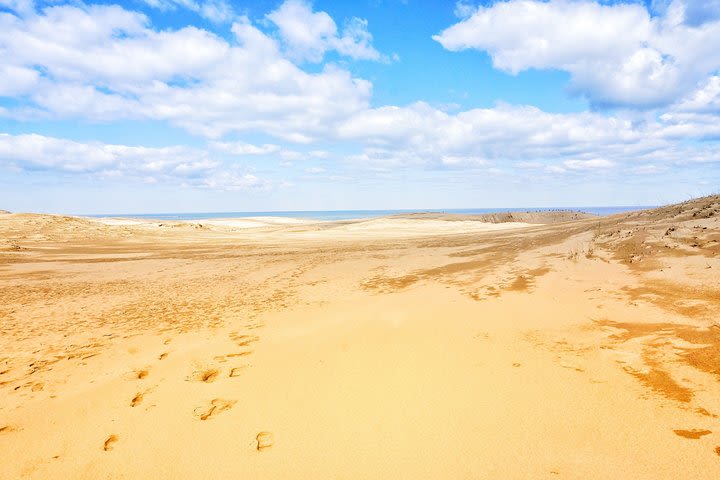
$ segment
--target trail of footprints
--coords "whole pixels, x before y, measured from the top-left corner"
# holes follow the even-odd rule
[[[203,406],[195,408],[194,415],[199,419],[204,421],[212,418],[222,412],[230,409],[237,402],[234,400],[228,400],[217,398],[212,400],[208,406]]]
[[[206,421],[214,418],[221,413],[231,409],[238,401],[220,398],[214,398],[208,404],[196,407],[193,412],[194,417],[202,421]],[[257,335],[241,334],[235,331],[229,334],[230,340],[242,350],[214,357],[216,361],[223,363],[229,358],[243,357],[254,353],[248,348],[260,339]],[[186,380],[198,381],[205,383],[212,383],[222,377],[223,370],[219,367],[208,367],[193,372]],[[260,452],[269,449],[274,443],[273,432],[263,431],[256,435],[256,450]],[[145,395],[149,393],[150,389],[138,391],[129,403],[132,408],[139,406],[144,401]],[[117,434],[110,434],[103,444],[103,451],[111,452],[119,438]],[[150,372],[150,366],[140,369],[135,369],[132,373],[131,379],[138,380],[143,380],[147,378]],[[233,366],[228,369],[227,378],[236,378],[250,365],[244,364],[239,366]],[[160,362],[168,357],[169,352],[163,352],[157,357]],[[172,340],[167,338],[163,343],[167,346]],[[257,325],[252,325],[247,328],[251,328]]]

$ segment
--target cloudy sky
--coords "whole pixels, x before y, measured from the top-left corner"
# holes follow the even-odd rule
[[[0,0],[0,208],[18,211],[97,213],[633,205],[666,203],[720,191],[720,0],[587,1],[581,0],[453,2],[437,0],[254,0],[131,0],[123,2]]]

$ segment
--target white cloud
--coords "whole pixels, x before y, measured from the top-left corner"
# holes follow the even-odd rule
[[[333,175],[388,178],[410,171],[437,170],[459,170],[522,176],[524,171],[539,171],[551,176],[566,175],[583,176],[601,172],[605,175],[648,175],[662,173],[669,167],[694,163],[720,164],[720,147],[716,142],[686,143],[677,140],[720,135],[720,128],[710,114],[674,113],[658,120],[637,121],[593,113],[547,113],[534,107],[505,105],[450,114],[420,103],[406,107],[382,108],[364,111],[349,119],[334,132],[329,132],[324,142],[353,142],[360,148],[346,155],[332,154],[324,150],[294,151],[277,144],[253,144],[241,141],[208,143],[211,149],[224,155],[277,157],[285,162],[313,158],[338,158],[340,162],[333,165]],[[271,184],[253,174],[236,170],[235,163],[216,160],[207,151],[185,147],[152,148],[76,142],[37,135],[5,135],[0,135],[0,162],[7,167],[30,171],[41,170],[106,177],[110,176],[179,183],[208,188],[233,190],[246,188],[269,189]],[[310,164],[304,171],[309,174],[321,174],[324,168]]]
[[[79,142],[34,134],[12,135],[0,133],[0,165],[7,169],[27,171],[42,171],[78,175],[88,175],[101,178],[123,178],[147,183],[166,182],[217,189],[236,190],[260,188],[267,189],[272,183],[249,173],[240,173],[226,167],[219,161],[212,158],[206,151],[182,146],[161,147],[157,148],[108,144],[100,142]]]
[[[379,52],[372,47],[372,36],[367,29],[368,25],[367,20],[354,17],[347,22],[340,36],[335,21],[325,12],[313,12],[311,4],[304,0],[286,0],[278,9],[268,14],[267,18],[277,26],[281,38],[287,50],[289,57],[297,62],[307,61],[316,63],[321,61],[327,51],[335,50],[340,54],[354,59],[377,60],[381,59]]]
[[[300,160],[304,158],[304,155],[300,152],[292,150],[284,150],[280,152],[280,156],[284,161],[289,162]]]
[[[117,6],[102,6],[93,5],[82,8],[69,6],[48,7],[40,14],[20,18],[9,14],[0,15],[0,47],[4,53],[3,64],[27,68],[39,67],[51,81],[75,84],[92,84],[132,94],[149,81],[169,81],[196,78],[225,58],[230,47],[224,41],[209,32],[192,27],[177,30],[155,31],[149,28],[147,18],[141,14],[125,10]],[[33,92],[35,85],[28,85],[27,93]]]
[[[219,190],[235,191],[242,190],[266,190],[271,187],[271,183],[250,173],[240,174],[232,172],[219,172],[215,174],[203,179],[199,182],[199,186]]]
[[[663,123],[663,134],[665,138],[678,141],[694,139],[720,139],[720,118],[716,115],[704,113],[692,113],[672,111],[661,115],[661,119]]]
[[[338,128],[340,137],[346,139],[361,139],[378,148],[413,151],[415,156],[439,158],[443,156],[463,158],[467,157],[487,159],[519,159],[528,155],[545,158],[554,155],[569,155],[599,146],[627,149],[644,139],[648,132],[634,129],[630,120],[590,113],[552,114],[530,106],[516,106],[501,104],[493,108],[477,109],[451,114],[435,109],[424,103],[417,103],[407,107],[382,107],[358,113]]]
[[[325,159],[330,157],[331,153],[327,151],[323,150],[313,150],[307,153],[312,158]]]
[[[461,0],[456,3],[454,13],[458,18],[464,19],[469,18],[477,9],[470,3]]]
[[[85,143],[34,134],[18,135],[0,134],[0,159],[7,165],[26,170],[49,170],[76,173],[91,173],[106,174],[117,172],[132,176],[145,175],[160,175],[168,177],[192,177],[213,170],[219,163],[210,158],[205,152],[180,146],[156,148],[106,144],[98,142]]]
[[[704,83],[700,85],[698,89],[692,92],[678,103],[674,109],[681,111],[700,112],[709,112],[720,113],[720,76],[714,75],[707,79]]]
[[[612,168],[615,164],[612,162],[605,159],[592,159],[590,160],[566,160],[563,162],[563,166],[568,169],[573,170],[595,170]]]
[[[660,173],[667,170],[667,167],[660,167],[656,165],[652,164],[643,164],[636,167],[631,168],[631,172],[635,174],[642,175],[650,175]]]
[[[34,69],[21,66],[0,64],[0,96],[5,96],[9,97],[25,93],[39,83],[40,74]]]
[[[673,1],[661,17],[652,17],[641,4],[623,4],[606,5],[588,1],[552,0],[545,2],[530,0],[510,0],[478,8],[473,14],[432,37],[449,50],[477,49],[489,52],[495,67],[514,74],[532,68],[565,70],[571,74],[571,90],[587,96],[593,104],[644,107],[670,104],[694,89],[696,85],[720,67],[720,51],[717,47],[717,40],[720,36],[720,22],[716,17],[698,25],[688,21],[692,6],[678,0]]]
[[[159,31],[152,28],[144,15],[115,6],[64,6],[47,7],[34,15],[0,14],[0,63],[6,75],[0,82],[0,94],[13,95],[21,101],[19,107],[5,109],[3,115],[18,118],[82,118],[94,120],[113,120],[123,118],[144,118],[167,121],[194,134],[217,138],[229,132],[261,131],[293,142],[308,143],[326,130],[326,126],[367,106],[371,91],[370,82],[355,78],[346,70],[330,65],[318,73],[307,73],[285,58],[275,40],[253,26],[247,18],[239,18],[231,27],[234,37],[231,42],[196,27]]]
[[[474,156],[463,156],[445,155],[440,158],[441,163],[446,166],[451,167],[463,167],[474,166],[474,167],[487,165],[489,163],[486,159]]]
[[[330,46],[340,54],[354,59],[375,60],[382,60],[387,61],[372,45],[372,36],[368,30],[368,21],[364,19],[354,17],[347,21],[342,31],[342,35],[331,40]]]
[[[256,145],[244,142],[238,141],[236,142],[212,142],[212,147],[218,150],[235,155],[266,155],[276,153],[281,151],[281,146],[274,144],[270,144]]]
[[[337,158],[347,171],[331,166],[336,175],[395,175],[408,170],[462,170],[484,172],[542,171],[557,175],[590,175],[595,171],[651,174],[672,164],[720,161],[718,145],[703,140],[720,138],[718,111],[720,83],[716,74],[694,85],[682,99],[662,114],[641,112],[599,113],[549,113],[532,106],[499,104],[491,108],[451,111],[422,102],[369,108],[372,85],[338,66],[328,65],[310,74],[288,59],[279,40],[261,31],[244,16],[231,25],[232,38],[228,40],[202,29],[156,30],[144,15],[113,6],[54,6],[29,16],[0,13],[0,94],[17,100],[0,108],[0,116],[21,119],[36,117],[56,119],[111,120],[135,118],[163,121],[214,140],[207,145],[214,155],[280,159],[280,165],[304,159],[322,158],[325,166]],[[210,188],[268,188],[268,182],[217,162],[204,150],[176,147],[160,149],[74,142],[38,136],[5,136],[1,159],[17,168],[54,170],[81,174],[118,175],[179,181]],[[588,23],[577,33],[583,41],[569,42],[562,32],[549,32],[542,24],[528,31],[531,60],[525,59],[521,43],[515,52],[505,43],[515,41],[509,24],[506,38],[498,39],[498,58],[522,70],[530,60],[548,68],[558,64],[578,65],[576,56],[588,55],[588,61],[602,67],[601,52],[618,48],[617,59],[627,57],[626,39],[616,39],[613,23],[619,10],[629,29],[652,30],[657,26],[638,5],[605,6],[554,1],[547,3],[512,1],[472,11],[466,23],[491,10],[501,22],[511,22],[501,8],[537,8],[551,24],[560,6],[581,15],[586,8],[595,8],[613,35],[605,35]],[[304,44],[307,52],[328,52],[331,36],[316,33],[332,31],[321,12],[312,12],[307,3],[293,2],[310,12],[310,20],[320,25]],[[222,139],[227,134],[240,139],[245,132],[259,132],[278,140],[259,144]],[[702,28],[679,24],[677,28],[693,32],[716,27],[707,21]],[[538,39],[550,35],[556,43],[543,47]],[[514,19],[523,27],[533,23],[522,15]],[[357,31],[366,31],[366,24],[359,22]],[[625,94],[638,86],[629,82]],[[363,44],[351,41],[342,49]],[[661,21],[670,23],[671,11]],[[307,144],[290,148],[288,142]]]
[[[213,22],[220,23],[231,21],[236,16],[231,4],[224,0],[209,0],[205,1],[183,0],[143,0],[148,6],[162,10],[175,10],[179,8],[183,8],[192,11],[205,18]]]
[[[684,0],[685,12],[685,19],[686,23],[696,26],[712,21],[716,20],[720,18],[720,0]]]
[[[22,14],[29,14],[33,12],[35,7],[34,0],[0,0],[0,6],[8,9],[14,11],[18,12]]]
[[[405,107],[382,107],[358,113],[339,127],[338,134],[342,139],[362,142],[365,146],[362,152],[346,156],[345,160],[352,165],[364,165],[380,171],[407,168],[456,168],[487,171],[500,165],[513,165],[518,169],[544,169],[550,173],[587,172],[602,170],[632,172],[641,164],[668,165],[695,162],[720,162],[720,146],[715,143],[698,143],[694,145],[683,145],[678,139],[720,138],[720,123],[715,115],[678,113],[664,115],[657,120],[654,116],[640,117],[609,116],[593,112],[570,113],[547,113],[535,107],[500,104],[495,107],[448,114],[423,103],[418,103]]]

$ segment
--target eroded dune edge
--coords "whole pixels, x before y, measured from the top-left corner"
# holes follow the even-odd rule
[[[578,478],[720,478],[720,199],[717,195],[659,209],[605,217],[546,219],[541,226],[528,217],[479,221],[433,215],[348,222],[275,221],[142,222],[21,214],[0,214],[0,479],[183,478]]]

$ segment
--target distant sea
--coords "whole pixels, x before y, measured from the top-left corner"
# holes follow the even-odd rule
[[[654,208],[653,206],[602,206],[598,207],[535,208],[478,208],[456,209],[418,209],[396,210],[338,210],[316,211],[267,211],[245,212],[214,212],[192,213],[164,213],[142,214],[133,213],[92,215],[85,215],[89,217],[116,217],[140,219],[179,221],[186,220],[193,221],[220,218],[275,217],[289,217],[331,221],[338,220],[347,220],[378,217],[396,214],[402,214],[423,212],[434,213],[469,214],[482,214],[506,212],[551,211],[567,210],[582,212],[598,215],[608,215],[630,211]]]

